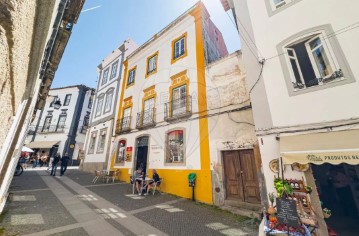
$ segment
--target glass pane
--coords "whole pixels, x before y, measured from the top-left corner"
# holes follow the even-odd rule
[[[167,160],[165,161],[170,163],[173,162],[183,162],[184,160],[184,151],[183,134],[183,130],[176,130],[169,133],[168,134],[168,141],[167,145],[168,149]]]
[[[295,75],[296,82],[298,83],[302,83],[299,71],[299,68],[298,67],[295,59],[290,59],[290,61],[294,75]]]
[[[332,74],[333,72],[332,68],[330,64],[327,56],[323,46],[320,46],[320,47],[316,49],[312,52],[315,59],[316,64],[321,75],[321,77],[325,77]]]
[[[309,43],[311,49],[313,49],[321,45],[321,41],[319,37],[318,38],[314,40]]]
[[[122,117],[129,117],[130,115],[130,109],[132,108],[126,108],[124,111],[124,116]]]
[[[119,143],[119,145],[117,155],[117,163],[124,163],[125,159],[126,142],[125,140],[121,140]]]
[[[288,49],[287,51],[289,56],[294,57],[294,51],[292,49]]]

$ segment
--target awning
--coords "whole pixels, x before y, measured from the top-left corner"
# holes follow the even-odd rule
[[[60,141],[34,141],[36,142],[32,142],[26,145],[26,147],[33,148],[31,149],[36,148],[50,148],[54,145],[56,145],[60,143]]]
[[[311,163],[319,165],[325,163],[336,164],[345,163],[353,165],[359,164],[359,130],[349,130],[345,131],[329,132],[290,136],[280,136],[280,150],[283,164],[288,164],[297,163],[304,164]]]

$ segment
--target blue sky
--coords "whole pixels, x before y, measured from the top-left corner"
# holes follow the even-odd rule
[[[52,86],[53,88],[79,84],[83,84],[95,88],[97,83],[97,74],[96,69],[100,62],[126,39],[131,38],[139,45],[142,44],[195,4],[198,0],[86,0],[83,10],[77,23],[73,29],[71,38],[67,46],[59,67],[55,75],[55,79]],[[222,33],[226,43],[229,53],[234,52],[240,48],[240,43],[238,33],[235,27],[227,14],[221,5],[219,0],[203,0],[204,3],[211,16],[212,21],[215,23]]]

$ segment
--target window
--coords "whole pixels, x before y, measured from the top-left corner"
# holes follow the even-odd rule
[[[103,129],[101,130],[100,131],[100,135],[97,149],[97,153],[102,153],[104,152],[105,144],[107,129]]]
[[[117,73],[118,63],[118,59],[116,62],[112,64],[111,73],[110,80],[116,77]]]
[[[127,86],[128,87],[134,84],[135,80],[136,70],[136,68],[134,68],[130,70],[128,75]]]
[[[294,90],[295,91],[336,81],[343,79],[343,73],[338,64],[330,46],[325,39],[325,33],[317,33],[296,41],[284,47],[286,54],[287,62],[290,69],[290,73]]]
[[[64,127],[65,129],[65,124],[67,116],[65,115],[60,115],[59,118],[58,123],[56,129],[56,131],[63,131]]]
[[[288,0],[273,0],[274,5],[277,9],[278,8],[286,4],[286,1],[290,1]]]
[[[49,116],[45,118],[44,124],[42,129],[42,133],[44,131],[48,131],[50,129],[52,118],[52,116]]]
[[[123,116],[122,125],[121,123],[122,127],[122,130],[128,129],[130,128],[131,116],[131,107],[127,107],[129,108],[124,109]]]
[[[187,54],[187,47],[186,43],[187,33],[184,33],[179,37],[173,40],[172,43],[172,58],[171,62],[172,64],[181,58],[185,57]]]
[[[174,130],[167,133],[166,142],[166,158],[165,163],[179,163],[183,164],[185,162],[184,153],[184,130]]]
[[[173,89],[172,94],[172,102],[171,100],[172,106],[172,115],[175,116],[179,114],[181,114],[186,113],[187,109],[187,100],[186,85],[183,85],[179,87]]]
[[[107,68],[104,72],[103,74],[102,81],[101,85],[103,85],[107,83],[108,76],[109,70],[109,68]]]
[[[95,116],[96,115],[97,116],[101,115],[102,107],[103,105],[104,95],[103,95],[99,96],[97,103],[96,112]]]
[[[104,111],[105,113],[110,111],[111,109],[112,102],[113,96],[113,90],[112,90],[108,92],[107,91],[105,105]]]
[[[50,103],[49,107],[53,107],[53,104],[58,100],[59,100],[58,96],[54,96],[53,99],[54,100]]]
[[[151,56],[147,58],[147,62],[146,77],[148,77],[148,75],[153,74],[157,72],[157,65],[158,55],[158,51],[152,55]]]
[[[92,107],[93,99],[93,95],[90,95],[89,99],[88,108],[89,109],[93,108]]]
[[[148,124],[152,124],[154,121],[154,114],[155,102],[155,98],[153,97],[144,101],[144,108],[142,120],[142,124],[144,125]]]
[[[67,94],[65,97],[64,106],[68,106],[70,102],[72,94],[71,96],[71,94]]]
[[[94,152],[96,141],[97,135],[97,131],[93,131],[91,134],[90,142],[88,152],[88,154],[93,154]]]
[[[116,163],[121,164],[119,165],[124,165],[124,164],[126,157],[126,140],[120,140],[118,146],[116,161]]]

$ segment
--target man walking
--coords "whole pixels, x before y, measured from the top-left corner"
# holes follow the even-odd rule
[[[56,175],[56,171],[58,163],[59,163],[60,159],[61,158],[60,153],[57,153],[54,158],[53,162],[52,163],[52,168],[51,173],[50,175],[54,176]]]
[[[70,159],[67,152],[66,152],[64,156],[62,156],[61,161],[61,165],[60,176],[64,175],[65,171],[66,172],[69,159]]]

